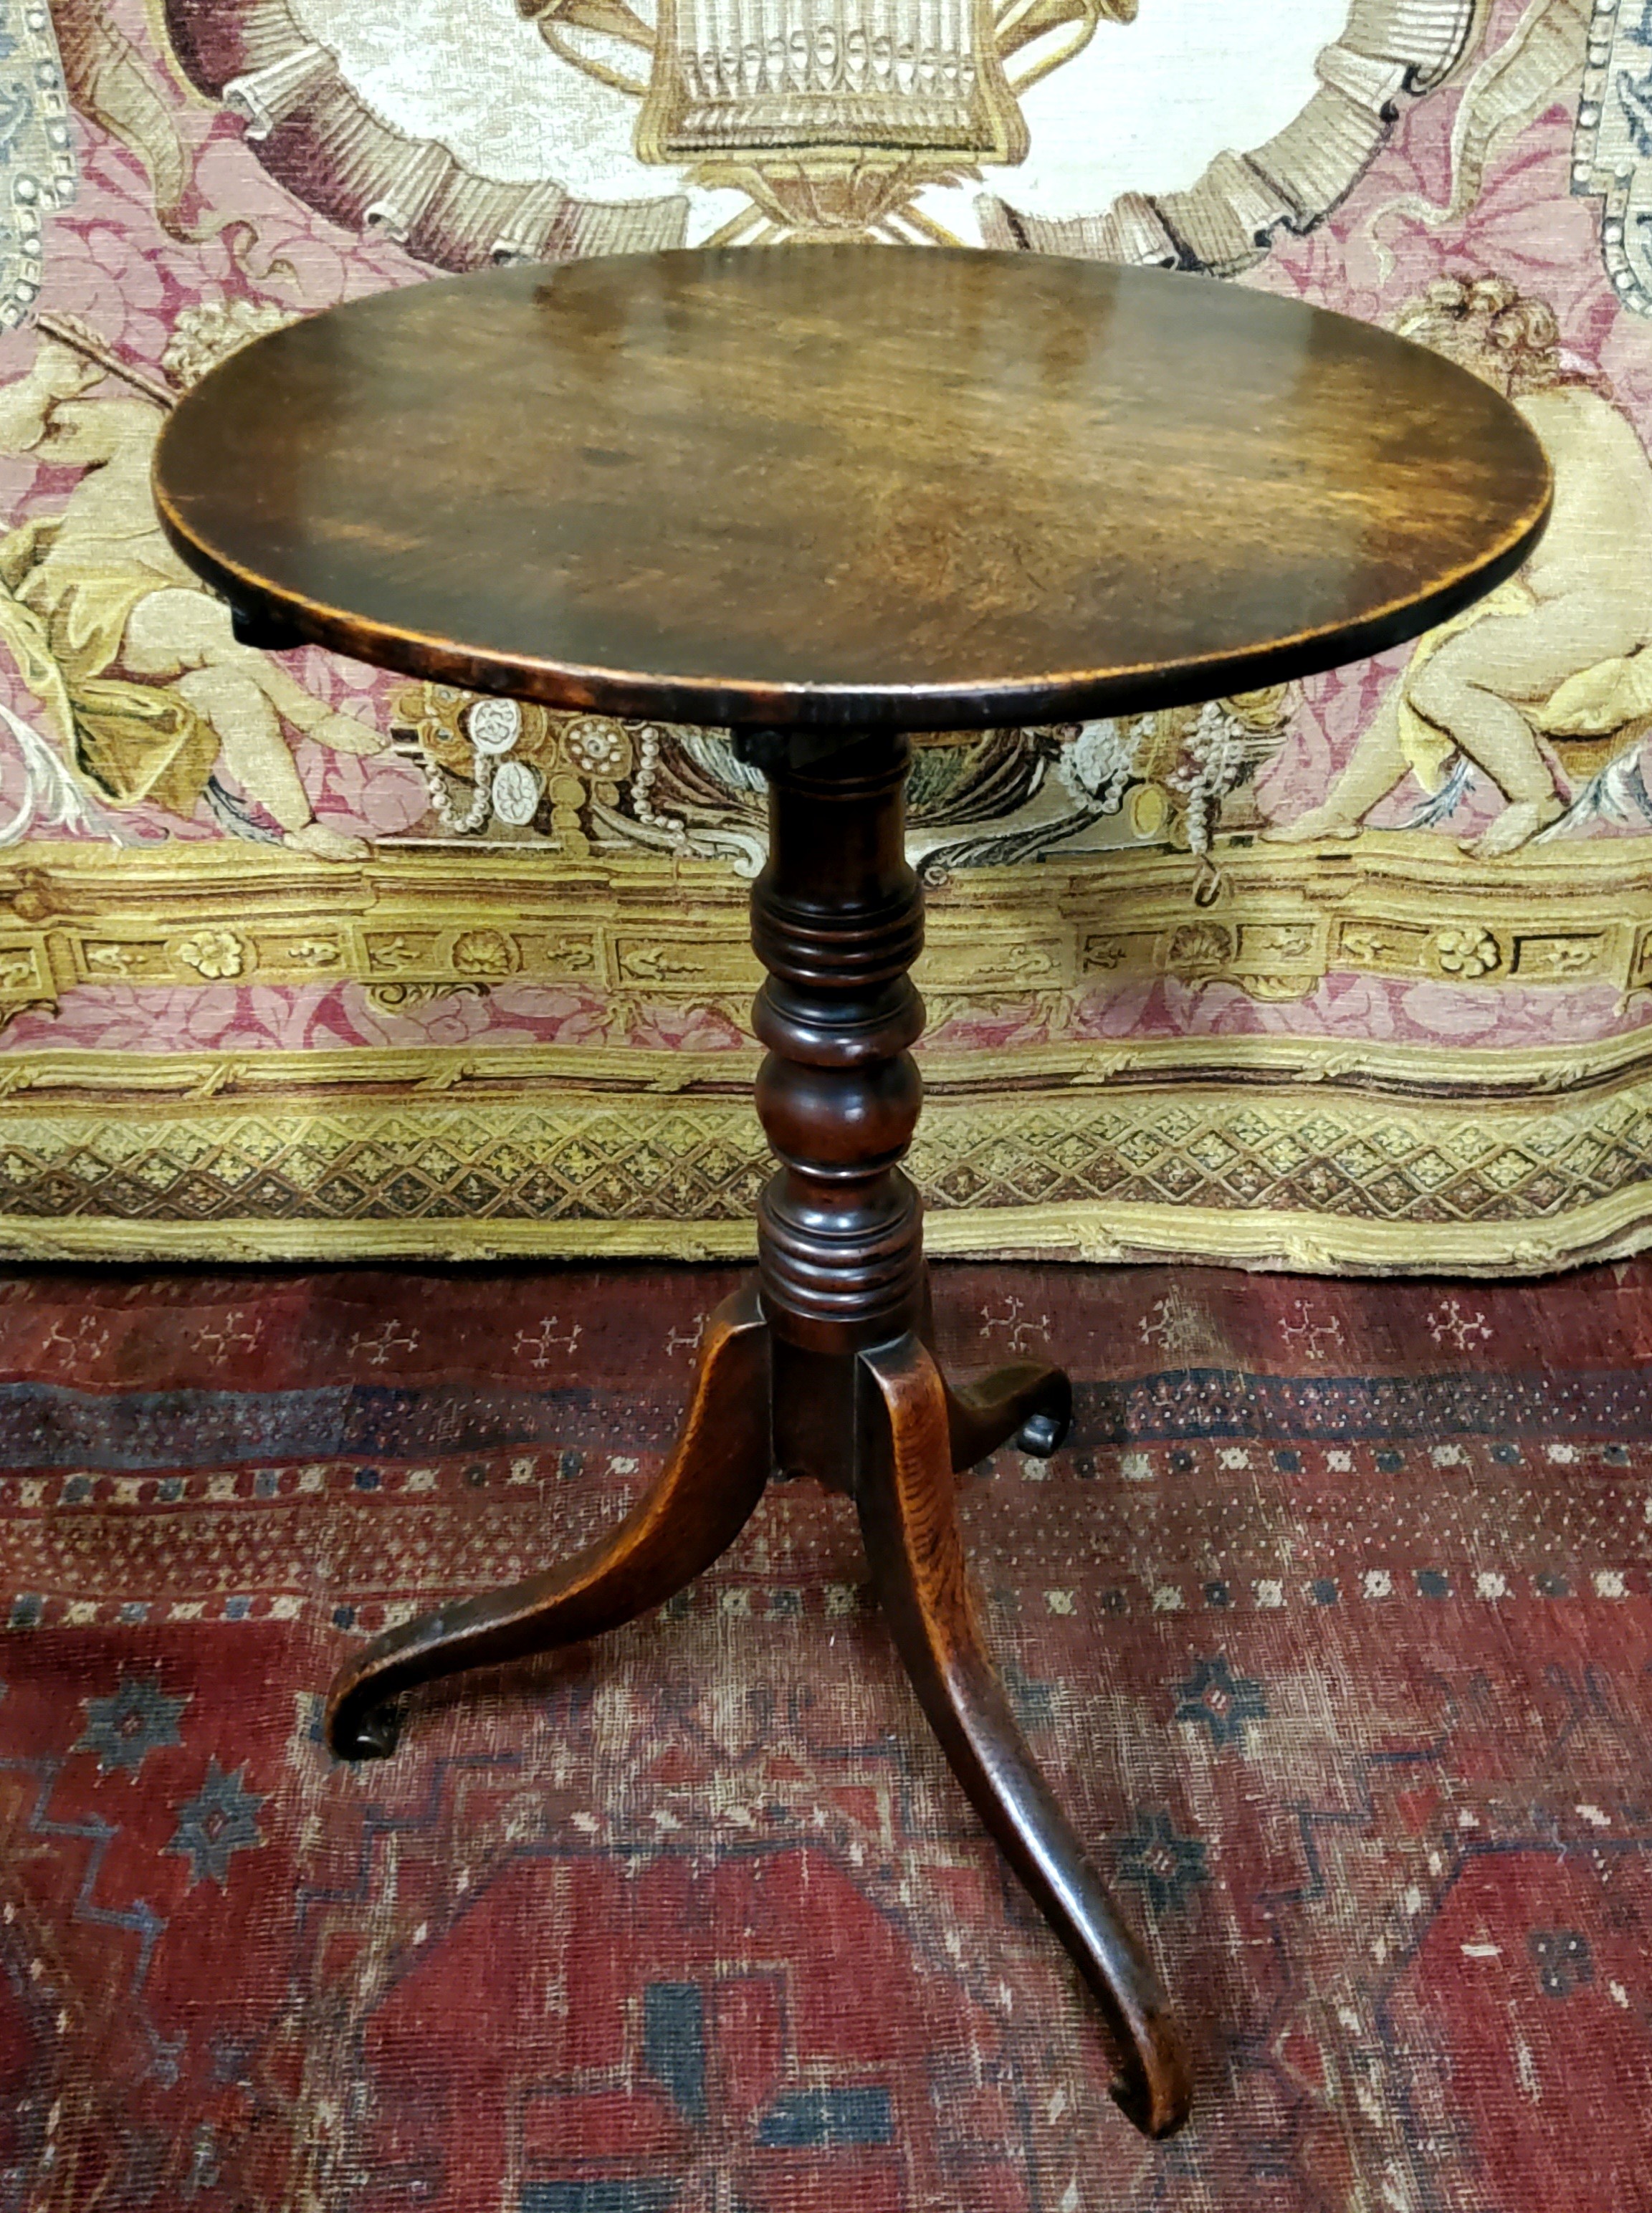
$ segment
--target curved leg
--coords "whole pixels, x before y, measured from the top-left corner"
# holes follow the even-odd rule
[[[1061,1447],[1070,1428],[1072,1411],[1071,1385],[1064,1370],[1031,1363],[1015,1363],[1000,1368],[970,1383],[957,1386],[944,1381],[952,1467],[960,1473],[972,1467],[1013,1436],[1023,1453],[1045,1459]]]
[[[1013,1436],[1022,1452],[1044,1459],[1060,1448],[1071,1429],[1072,1389],[1065,1371],[1041,1363],[1016,1363],[1003,1365],[969,1382],[955,1385],[943,1376],[953,1469],[960,1474],[973,1467]],[[930,1275],[926,1267],[920,1292],[915,1332],[939,1365]]]
[[[1138,1944],[1124,1925],[1021,1736],[985,1650],[954,1512],[947,1392],[931,1356],[914,1336],[861,1355],[863,1376],[857,1440],[856,1501],[875,1583],[911,1681],[961,1786],[1096,1994],[1118,2037],[1125,2065],[1113,2094],[1128,2117],[1149,2137],[1167,2137],[1187,2119],[1191,2098],[1190,2063],[1162,1989]]]
[[[456,1603],[384,1634],[344,1665],[330,1690],[325,1728],[328,1747],[341,1759],[386,1756],[395,1748],[397,1695],[418,1684],[588,1639],[661,1605],[712,1564],[734,1542],[768,1482],[771,1461],[768,1332],[753,1289],[747,1286],[718,1308],[707,1325],[693,1395],[673,1455],[655,1484],[617,1527],[560,1565],[514,1586]]]

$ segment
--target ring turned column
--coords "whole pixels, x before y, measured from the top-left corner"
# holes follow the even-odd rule
[[[850,1488],[856,1355],[910,1332],[925,1333],[929,1312],[918,1194],[900,1167],[918,1119],[923,1083],[910,1049],[923,1031],[924,1007],[909,974],[924,941],[923,893],[905,854],[905,793],[911,745],[900,735],[878,733],[812,765],[793,765],[782,739],[746,744],[769,774],[771,840],[768,860],[753,890],[753,943],[769,975],[754,1004],[754,1030],[768,1051],[757,1080],[756,1108],[780,1167],[759,1202],[759,1286],[773,1344],[776,1466],[782,1474],[811,1474],[838,1489]]]

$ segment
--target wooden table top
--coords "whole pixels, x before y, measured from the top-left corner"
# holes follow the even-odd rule
[[[1519,564],[1545,521],[1550,472],[1525,421],[1490,387],[1429,352],[1355,321],[1205,278],[1029,255],[847,246],[692,251],[485,272],[371,296],[262,338],[216,368],[174,411],[158,446],[155,485],[162,522],[181,556],[245,612],[383,667],[559,705],[711,724],[960,729],[1106,714],[1206,698],[1346,661],[1413,635],[1466,605]]]

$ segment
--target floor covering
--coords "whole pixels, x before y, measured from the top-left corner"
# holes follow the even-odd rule
[[[725,1563],[669,1607],[605,1642],[422,1696],[392,1762],[341,1767],[318,1741],[319,1693],[352,1641],[438,1600],[531,1570],[613,1519],[658,1464],[689,1377],[698,1320],[735,1279],[705,1269],[17,1275],[0,1282],[0,2213],[1637,2213],[1652,2204],[1652,1263],[1515,1286],[1313,1281],[1217,1271],[950,1266],[936,1271],[943,1341],[956,1369],[1051,1349],[1076,1379],[1076,1436],[1049,1464],[1003,1452],[964,1486],[962,1511],[997,1648],[1027,1734],[1162,1968],[1199,2050],[1197,2121],[1167,2147],[1140,2143],[1107,2102],[1105,2045],[1074,1974],[951,1784],[869,1600],[851,1509],[808,1484],[777,1485]]]

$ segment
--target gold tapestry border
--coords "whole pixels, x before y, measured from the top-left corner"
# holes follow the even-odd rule
[[[623,1024],[627,1008],[684,1003],[743,1010],[760,975],[747,939],[747,887],[722,863],[644,857],[576,860],[538,847],[381,850],[369,863],[326,866],[283,852],[200,846],[148,851],[67,844],[53,851],[35,845],[0,863],[0,1021],[92,985],[161,987],[362,985],[391,1007],[411,995],[530,983],[599,995]],[[1512,861],[1480,861],[1436,834],[1378,832],[1343,844],[1222,844],[1214,887],[1198,905],[1191,857],[1156,848],[1048,859],[1036,867],[973,869],[932,893],[919,979],[936,1015],[1030,999],[1056,1015],[1076,995],[1153,974],[1232,985],[1259,1001],[1301,1000],[1330,973],[1367,973],[1494,993],[1509,985],[1608,986],[1626,996],[1652,988],[1652,889],[1643,839],[1530,846]]]
[[[1164,1256],[1312,1269],[1533,1272],[1652,1241],[1652,1027],[1594,1042],[1503,1051],[1261,1033],[982,1048],[940,1036],[922,1053],[930,1101],[912,1155],[936,1252]],[[750,1101],[754,1047],[692,1052],[481,1042],[454,1046],[149,1054],[33,1046],[0,1051],[0,1252],[14,1259],[303,1259],[738,1254],[750,1250],[752,1204],[769,1167]],[[741,1022],[757,974],[746,936],[746,887],[719,864],[451,852],[394,853],[339,869],[242,850],[127,854],[76,846],[0,865],[0,997],[49,1006],[81,985],[357,981],[381,999],[554,979],[588,988],[623,1031],[627,1007],[716,1007]],[[1506,985],[1608,985],[1625,1010],[1652,980],[1652,884],[1636,841],[1545,848],[1497,865],[1411,832],[1319,848],[1227,845],[1204,906],[1187,857],[1143,850],[970,875],[936,896],[924,978],[934,1022],[1005,1003],[1070,1027],[1076,997],[1128,975],[1227,980],[1259,1000],[1300,997],[1333,968],[1442,983],[1494,999]]]
[[[1179,1262],[1309,1274],[1409,1274],[1497,1277],[1546,1274],[1587,1263],[1628,1259],[1652,1246],[1652,1185],[1615,1193],[1568,1217],[1559,1236],[1517,1224],[1437,1232],[1423,1249],[1402,1225],[1326,1217],[1308,1212],[1248,1216],[1196,1206],[1043,1206],[925,1216],[925,1248],[933,1259],[1045,1260],[1113,1265]],[[437,1237],[423,1223],[378,1224],[366,1242],[347,1225],[227,1224],[204,1235],[195,1224],[122,1224],[78,1219],[38,1225],[7,1222],[0,1231],[0,1259],[20,1263],[349,1264],[393,1261],[439,1265],[513,1260],[745,1262],[755,1257],[755,1230],[747,1222],[692,1226],[667,1220],[568,1226],[476,1222],[446,1224]]]
[[[1375,1096],[1344,1083],[1130,1082],[1055,1091],[942,1089],[933,1094],[911,1162],[930,1205],[930,1247],[937,1253],[1033,1253],[1088,1259],[1182,1258],[1294,1269],[1536,1273],[1590,1257],[1622,1256],[1652,1239],[1652,1070],[1616,1041],[1606,1069],[1582,1069],[1543,1096]],[[563,1085],[424,1092],[353,1087],[326,1094],[133,1093],[81,1088],[20,1092],[0,1102],[0,1253],[14,1259],[309,1260],[660,1256],[728,1258],[750,1252],[753,1204],[771,1166],[744,1092],[627,1094]]]

